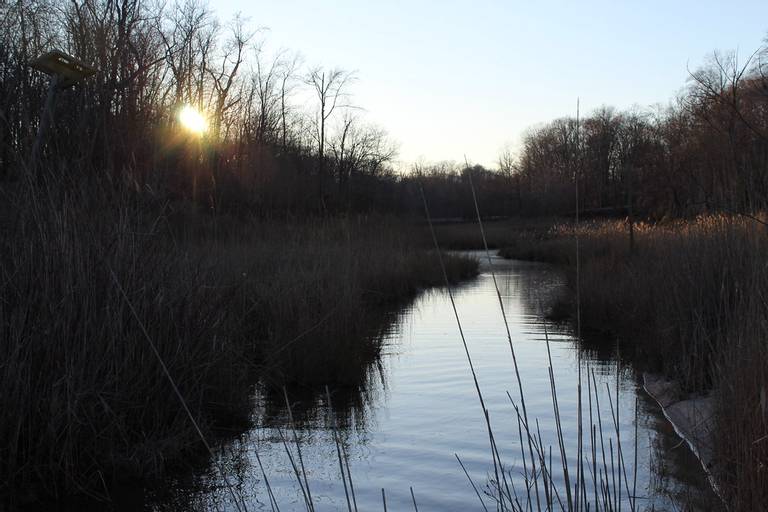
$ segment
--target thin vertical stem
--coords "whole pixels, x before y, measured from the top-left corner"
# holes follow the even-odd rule
[[[276,429],[281,440],[287,455],[295,476],[297,480],[305,502],[305,505],[308,511],[311,512],[312,510],[308,496],[301,477],[301,474],[296,464],[292,454],[289,448],[288,443],[280,428],[278,426]]]
[[[292,410],[285,387],[283,387],[284,396],[288,412],[290,425],[297,451],[299,462],[301,469],[301,473],[304,479],[304,482],[308,499],[307,503],[311,511],[314,512],[314,506],[310,489],[307,477],[300,444],[296,430],[292,413]]]
[[[327,407],[329,415],[333,415],[332,432],[336,448],[341,477],[343,482],[346,500],[349,512],[352,512],[352,508],[349,495],[340,445],[337,432],[336,421],[335,415],[333,413],[330,395],[328,387],[326,386]]]
[[[265,471],[261,460],[259,454],[257,450],[255,450],[254,453],[256,457],[260,470],[264,479],[270,501],[270,505],[273,512],[280,512],[279,506],[273,492]]]
[[[491,273],[492,279],[500,308],[512,357],[513,363],[523,414],[524,421],[528,426],[528,418],[524,392],[516,355],[503,300],[500,292],[488,246],[487,239],[484,228],[474,185],[472,179],[472,173],[468,170],[469,182],[472,193],[473,201],[486,255]],[[529,453],[532,463],[532,471],[535,476],[536,470],[536,464],[533,455],[533,449],[529,437],[528,442]],[[535,493],[537,505],[537,510],[541,511],[538,486],[538,482],[534,481]],[[526,471],[526,487],[529,489],[527,482],[528,477]],[[465,155],[465,163],[468,169],[468,164]]]
[[[455,457],[459,463],[462,469],[469,481],[479,500],[485,512],[489,512],[477,488],[472,479],[461,460],[455,452]]]
[[[576,136],[576,192],[575,196],[576,202],[576,295],[577,321],[577,338],[580,344],[581,336],[580,297],[580,250],[579,227],[579,209],[580,205],[579,196],[579,182],[580,148],[579,144],[580,118],[580,99],[577,97]],[[582,453],[583,449],[582,402],[582,354],[580,349],[577,349],[578,359],[577,409],[578,433],[577,457],[576,500],[576,512],[580,510],[580,503],[578,487],[582,478],[583,470]]]
[[[544,325],[544,331],[549,365],[548,369],[550,381],[550,386],[553,403],[553,407],[555,418],[559,446],[565,482],[567,502],[568,502],[568,510],[574,510],[571,490],[569,472],[566,452],[565,447],[559,408],[557,397],[557,392],[553,370],[548,330],[545,322]]]
[[[632,499],[633,507],[633,511],[636,506],[637,495],[636,494],[637,484],[638,462],[638,412],[639,398],[636,394],[635,401],[634,428],[634,456],[633,479]]]
[[[355,512],[359,511],[358,510],[356,502],[356,497],[353,483],[352,474],[349,467],[349,457],[346,450],[345,446],[342,442],[341,447],[347,474],[349,480],[350,490],[352,498],[353,505]]]
[[[494,471],[496,475],[497,482],[501,482],[497,460],[498,453],[496,451],[490,422],[485,403],[465,336],[455,302],[453,291],[448,278],[446,268],[435,232],[423,187],[420,186],[420,191],[430,231],[441,269],[460,336],[465,353],[471,372],[477,395],[485,418],[489,436],[494,464]],[[503,508],[503,496],[499,487],[500,500]]]

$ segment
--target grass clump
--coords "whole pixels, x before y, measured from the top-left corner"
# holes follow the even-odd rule
[[[515,245],[527,242],[538,242],[546,238],[549,229],[556,220],[548,218],[510,218],[483,222],[487,243],[489,249],[504,250]],[[441,247],[456,250],[480,250],[485,248],[476,221],[449,222],[435,223],[435,232]]]
[[[191,453],[200,451],[200,441],[149,347],[150,337],[206,437],[223,425],[246,425],[252,384],[259,380],[276,387],[285,384],[359,386],[367,365],[377,359],[379,347],[370,334],[381,326],[380,307],[405,300],[421,288],[439,284],[442,278],[420,240],[421,232],[395,220],[320,219],[297,221],[261,221],[212,217],[184,211],[177,203],[152,204],[147,198],[71,184],[48,176],[32,186],[18,183],[4,187],[0,248],[0,376],[3,418],[0,422],[0,479],[3,493],[59,496],[76,492],[104,498],[114,478],[156,477]],[[455,279],[475,274],[476,261],[454,257],[450,271]]]
[[[711,469],[731,510],[762,510],[768,506],[768,410],[765,399],[768,387],[766,300],[768,296],[768,269],[764,260],[768,245],[768,233],[761,219],[713,215],[663,224],[639,224],[634,227],[634,245],[630,245],[627,226],[622,220],[553,226],[548,238],[535,249],[540,259],[565,263],[575,269],[575,240],[577,233],[580,241],[581,265],[579,278],[582,326],[611,332],[621,339],[624,354],[631,352],[638,364],[673,377],[689,392],[712,392],[716,398],[715,450],[718,466]],[[518,247],[503,253],[517,258],[525,255]],[[576,273],[571,271],[571,283],[576,287]]]

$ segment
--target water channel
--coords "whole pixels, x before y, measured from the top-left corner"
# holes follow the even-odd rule
[[[342,479],[337,447],[342,447],[351,477],[357,510],[383,510],[382,488],[388,510],[414,510],[414,496],[420,511],[456,511],[471,510],[496,509],[497,482],[487,428],[446,289],[426,291],[393,318],[382,338],[381,360],[369,369],[367,382],[353,399],[331,389],[331,401],[345,404],[330,411],[323,392],[290,396],[302,461],[315,510],[347,510],[347,496],[353,499]],[[517,356],[531,427],[537,419],[546,463],[552,455],[550,495],[557,511],[567,500],[548,369],[547,332],[556,387],[564,451],[569,461],[571,489],[575,482],[578,441],[578,371],[581,364],[583,413],[584,479],[588,499],[607,500],[628,510],[710,510],[713,498],[695,458],[673,433],[654,402],[645,395],[633,370],[617,364],[611,342],[599,350],[587,348],[576,339],[571,327],[548,320],[545,314],[566,289],[562,271],[547,265],[494,258],[493,265]],[[307,510],[304,495],[286,451],[285,437],[296,466],[300,465],[286,406],[256,391],[253,412],[254,427],[220,449],[220,462],[192,479],[173,483],[173,491],[150,505],[155,509],[238,510],[216,467],[223,467],[243,509],[272,510],[264,474],[280,510]],[[477,278],[454,288],[456,306],[488,411],[505,478],[501,479],[503,490],[518,495],[523,510],[528,497],[524,467],[531,465],[527,443],[521,448],[521,428],[510,398],[520,402],[510,349],[489,265],[485,261]],[[539,467],[540,507],[545,510],[546,492]],[[621,456],[613,418],[617,410],[620,430]],[[477,494],[458,462],[457,455],[478,490]],[[604,439],[599,440],[598,398]],[[592,431],[595,435],[596,462],[592,460]],[[538,509],[532,488],[531,508]],[[589,417],[588,401],[592,402],[592,422]]]

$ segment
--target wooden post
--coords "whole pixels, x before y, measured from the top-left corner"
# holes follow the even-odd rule
[[[40,115],[40,119],[38,129],[35,140],[33,144],[31,161],[33,174],[37,174],[38,168],[40,164],[41,154],[44,139],[52,120],[56,94],[58,90],[59,79],[58,75],[52,75],[48,89],[45,103]]]

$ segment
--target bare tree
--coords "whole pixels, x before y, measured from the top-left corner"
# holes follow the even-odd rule
[[[281,130],[281,139],[283,152],[287,149],[287,117],[289,113],[289,108],[288,99],[295,86],[295,77],[301,61],[301,57],[297,54],[293,54],[292,58],[286,58],[283,62],[280,72],[280,108]]]
[[[341,196],[346,196],[346,206],[349,211],[352,206],[353,186],[355,175],[378,176],[384,169],[385,164],[391,161],[397,155],[397,148],[389,139],[385,131],[373,125],[363,123],[354,115],[347,113],[342,120],[335,136],[329,140],[329,145],[334,158],[339,192]]]
[[[210,11],[195,0],[186,0],[184,3],[177,2],[161,22],[160,33],[166,50],[166,61],[173,76],[174,96],[174,104],[186,102],[202,108],[205,90],[205,78],[218,29],[218,24]]]
[[[514,199],[518,213],[522,208],[522,198],[520,184],[521,177],[517,158],[511,147],[508,145],[504,147],[499,155],[497,164],[499,172],[503,178],[506,190],[514,190]],[[511,209],[509,205],[511,198],[506,201],[505,212],[508,215]]]
[[[325,169],[326,124],[337,108],[350,107],[346,102],[348,95],[346,88],[355,78],[354,73],[338,69],[326,70],[320,66],[310,71],[305,81],[310,86],[318,101],[318,109],[315,116],[315,125],[314,136],[316,140],[318,152],[318,190],[319,198],[324,209],[323,185]]]
[[[210,66],[207,70],[212,79],[214,98],[213,129],[214,135],[219,138],[222,123],[226,112],[234,106],[242,99],[238,96],[231,99],[231,91],[238,77],[238,72],[244,59],[244,49],[254,34],[245,31],[242,18],[236,16],[232,24],[230,37],[226,43],[220,64],[215,70]]]
[[[511,178],[515,172],[517,167],[517,162],[513,150],[509,147],[504,147],[499,155],[497,164],[500,172],[505,176]]]
[[[258,103],[258,109],[255,115],[255,130],[256,140],[260,143],[274,143],[277,137],[278,125],[282,123],[285,130],[282,113],[287,107],[284,96],[288,94],[284,90],[290,77],[285,70],[286,65],[285,51],[281,50],[268,61],[263,57],[263,49],[258,47],[254,61],[256,67],[251,80],[255,98]]]

